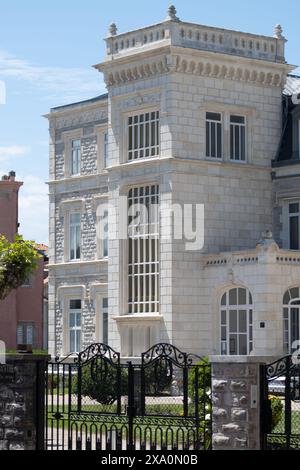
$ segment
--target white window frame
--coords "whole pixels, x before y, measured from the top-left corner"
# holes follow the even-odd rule
[[[216,101],[207,98],[202,108],[201,115],[201,122],[204,129],[204,136],[203,155],[204,159],[210,162],[215,162],[216,164],[227,163],[234,165],[240,165],[251,164],[253,161],[253,123],[256,112],[255,108],[248,107],[237,105],[230,105]],[[206,154],[207,147],[206,130],[207,113],[221,114],[222,130],[221,134],[222,146],[222,158],[210,157]],[[245,137],[245,160],[235,160],[231,159],[230,138],[230,116],[235,116],[244,117],[246,122]]]
[[[225,292],[221,298],[220,307],[220,354],[225,356],[238,355],[242,355],[239,351],[239,345],[237,345],[237,354],[232,354],[230,350],[230,336],[234,335],[238,337],[242,335],[247,337],[246,338],[247,351],[246,355],[249,355],[253,349],[253,325],[254,321],[253,317],[254,313],[253,308],[253,303],[251,294],[249,290],[245,288],[241,287],[233,287]],[[231,291],[237,289],[237,291],[242,290],[246,291],[246,305],[239,304],[235,305],[229,305],[229,295]],[[239,331],[239,317],[238,312],[246,310],[246,333]],[[230,331],[230,311],[237,311],[237,332]],[[222,322],[222,313],[224,312],[226,316],[226,323]],[[221,305],[224,295],[226,295],[226,305]],[[223,331],[226,327],[226,339],[223,339]],[[250,320],[252,315],[252,321]]]
[[[159,158],[161,153],[161,113],[160,108],[156,106],[157,107],[142,108],[133,110],[128,113],[124,113],[124,146],[123,163],[130,163],[142,161]],[[154,146],[151,145],[148,147],[145,146],[140,148],[138,144],[138,150],[129,151],[129,128],[130,130],[129,120],[130,118],[134,119],[136,116],[139,117],[148,114],[148,112],[151,116],[151,113],[158,113],[158,119],[153,120],[156,124],[155,130],[157,139]],[[137,158],[130,159],[130,152],[133,152],[133,157],[135,151],[139,154]],[[151,149],[156,148],[155,155],[151,155]],[[140,133],[138,133],[138,143],[140,143]],[[146,154],[147,150],[149,150],[149,154],[147,157]],[[140,156],[143,151],[145,155]],[[149,140],[150,141],[151,134],[150,133]],[[145,137],[145,131],[144,134]]]
[[[63,226],[64,224],[64,262],[71,262],[73,263],[77,261],[70,261],[70,214],[77,212],[82,216],[84,212],[85,204],[85,199],[70,199],[68,200],[63,200],[60,204],[60,217],[62,217],[64,221]],[[81,258],[77,262],[82,260],[82,229],[81,232]]]
[[[82,216],[81,212],[77,211],[70,211],[69,214],[68,219],[69,241],[69,261],[72,262],[76,262],[81,261],[82,257],[82,225],[81,216]],[[77,240],[77,235],[75,232],[72,237],[72,229],[74,228],[78,228],[79,225],[79,243],[80,255],[81,256],[77,257],[77,244],[75,247],[72,247],[72,241],[74,241],[74,237],[75,235],[76,242]],[[71,221],[73,215],[75,215],[79,217],[79,223],[76,224]],[[74,248],[75,256],[73,259],[71,255],[72,248]]]
[[[74,177],[79,176],[81,173],[82,152],[82,140],[80,139],[72,139],[71,142],[71,176]],[[79,146],[75,146],[74,144],[75,142],[79,142]],[[74,155],[76,158],[76,165],[74,165]],[[75,169],[76,166],[76,171]]]
[[[69,353],[72,354],[80,353],[82,349],[82,299],[69,298],[68,319],[68,345]],[[79,345],[78,350],[71,351],[71,333],[74,332],[75,334],[75,345],[77,344],[78,340],[78,334],[80,334]],[[72,301],[79,302],[80,300],[81,306],[80,308],[74,309],[71,308],[71,303]],[[76,317],[75,325],[71,327],[71,315],[75,315]],[[80,315],[80,326],[77,325],[77,315]]]
[[[224,151],[224,119],[223,114],[219,111],[208,111],[207,109],[205,116],[205,155],[207,159],[215,161],[220,161],[223,159]],[[211,146],[212,140],[212,133],[211,129],[213,124],[217,125],[216,126],[215,133],[216,143],[217,145],[218,134],[217,129],[219,124],[221,128],[221,140],[220,144],[221,148],[220,157],[216,156],[208,155],[207,148],[208,150],[207,133],[207,126],[209,123],[209,141],[210,153],[213,153],[211,152],[212,144]],[[212,119],[210,119],[206,116],[209,114],[219,114],[220,116],[220,121],[219,121]],[[218,153],[217,151],[216,154]]]
[[[72,157],[73,159],[72,150],[72,142],[77,140],[81,140],[81,156],[80,161],[82,157],[82,145],[83,133],[83,129],[77,129],[73,131],[62,132],[62,141],[64,145],[64,172],[65,178],[77,178],[81,176],[81,163],[80,166],[80,172],[77,174],[72,174]]]
[[[236,162],[243,163],[247,162],[247,147],[248,149],[247,140],[248,142],[247,135],[247,116],[246,116],[242,114],[236,114],[230,113],[229,118],[229,127],[230,125],[229,134],[229,157],[232,162]],[[233,153],[235,154],[236,149],[235,146],[235,133],[238,129],[239,135],[239,158],[235,158],[232,153],[231,136],[231,132],[232,128],[234,128],[233,143]],[[242,148],[241,141],[242,133],[242,129],[244,129],[245,151],[244,159],[241,158]],[[243,118],[244,119],[244,123],[233,123],[232,120],[233,117],[239,118]]]
[[[286,290],[284,297],[289,294],[290,298],[289,302],[286,305],[283,301],[283,346],[285,354],[292,354],[299,349],[300,345],[300,290],[298,287],[293,289],[298,289],[298,294],[294,296],[292,295],[293,288]],[[298,339],[294,340],[296,343],[293,348],[292,333],[292,327],[291,329],[292,323],[291,318],[292,314],[292,310],[298,311]]]
[[[81,300],[82,312],[84,308],[84,300],[86,297],[86,285],[69,285],[63,285],[58,287],[56,293],[59,304],[62,311],[63,319],[63,328],[61,340],[62,342],[62,348],[61,355],[67,356],[67,355],[71,354],[70,350],[69,337],[69,308],[71,300]],[[82,333],[84,333],[84,326],[82,322]]]
[[[131,224],[129,231],[129,238],[127,248],[127,259],[128,279],[127,283],[128,289],[128,314],[131,315],[147,314],[152,315],[159,315],[160,295],[160,231],[159,208],[157,206],[157,212],[154,216],[154,220],[149,222],[149,218],[145,223],[137,224]],[[135,204],[142,204],[145,198],[157,200],[159,205],[160,197],[159,184],[155,183],[151,184],[145,183],[145,184],[129,188],[128,197],[129,208],[132,200],[137,201]],[[153,256],[153,260],[148,262],[144,261],[146,256],[147,248],[147,241],[148,239],[149,259]],[[143,246],[144,259],[142,259],[141,242]],[[140,193],[137,198],[130,196],[136,193]],[[149,196],[145,195],[148,187],[150,192]],[[151,194],[152,188],[155,188],[155,194]],[[143,189],[145,196],[140,196]],[[130,249],[132,250],[130,259]]]

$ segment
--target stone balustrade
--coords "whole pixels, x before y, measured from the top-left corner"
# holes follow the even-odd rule
[[[151,26],[127,33],[110,35],[106,40],[107,46],[107,55],[106,60],[116,59],[125,56],[151,49],[159,48],[166,45],[215,52],[248,58],[283,63],[285,62],[284,53],[286,39],[281,35],[282,29],[278,24],[275,29],[275,36],[271,37],[212,27],[168,19],[167,21]],[[115,24],[113,25],[115,29],[111,30],[110,34],[117,32]]]

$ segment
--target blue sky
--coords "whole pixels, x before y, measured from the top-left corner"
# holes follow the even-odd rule
[[[25,184],[20,193],[20,231],[25,237],[41,242],[48,242],[48,189],[45,183],[48,179],[48,123],[42,116],[54,106],[95,96],[106,91],[101,75],[90,66],[103,60],[104,54],[104,41],[110,22],[116,22],[120,32],[159,22],[166,18],[166,14],[170,1],[154,0],[150,1],[124,0],[105,1],[87,0],[80,2],[65,0],[54,0],[42,2],[35,0],[0,0],[0,78],[6,85],[6,105],[0,105],[0,175],[14,169]],[[190,0],[177,0],[175,3],[180,20],[273,36],[275,24],[280,23],[288,40],[286,56],[289,63],[300,64],[299,38],[300,5],[298,0],[290,0],[285,4],[280,0],[264,1],[216,0],[209,2]]]

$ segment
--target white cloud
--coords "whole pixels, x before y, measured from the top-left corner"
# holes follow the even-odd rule
[[[24,184],[20,191],[19,200],[19,215],[20,227],[19,232],[27,239],[33,240],[39,243],[48,243],[48,220],[49,216],[48,201],[48,187],[40,178],[33,176],[25,176],[24,178],[20,178],[24,183]]]
[[[21,146],[16,145],[12,146],[0,146],[0,163],[5,162],[10,159],[14,157],[18,157],[23,156],[29,152],[30,148],[26,146]]]
[[[84,94],[98,94],[104,91],[104,85],[99,73],[89,68],[85,69],[79,68],[66,68],[41,66],[33,64],[26,60],[15,57],[5,52],[0,51],[0,77],[3,81],[6,78],[15,78],[27,82],[44,91],[51,94],[51,98],[63,95],[64,99],[68,99],[71,97],[77,98]],[[44,96],[44,98],[49,98],[49,96]]]

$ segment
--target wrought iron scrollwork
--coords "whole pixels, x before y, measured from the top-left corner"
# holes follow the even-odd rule
[[[81,364],[89,362],[93,360],[102,358],[109,364],[113,366],[120,366],[120,354],[110,347],[106,345],[101,343],[97,343],[90,346],[85,350],[79,354],[78,362]]]
[[[297,361],[293,361],[293,357],[294,356],[288,355],[266,366],[266,374],[268,379],[274,379],[278,377],[283,376],[288,372],[292,373],[300,373],[300,365]]]
[[[266,371],[267,377],[268,379],[272,379],[280,376],[285,374],[289,366],[290,362],[290,356],[286,356],[286,357],[280,359],[268,365],[267,364]]]
[[[188,358],[188,354],[184,353],[174,346],[170,344],[165,343],[161,343],[156,345],[151,348],[146,352],[142,354],[142,366],[150,366],[155,362],[161,359],[167,359],[171,362],[178,367],[185,367],[189,365]]]
[[[184,367],[191,366],[198,362],[208,362],[204,360],[204,359],[197,355],[184,353],[174,346],[168,343],[159,343],[154,346],[147,351],[142,354],[142,365],[146,367],[157,361],[161,359],[167,359],[173,363],[177,367]]]

